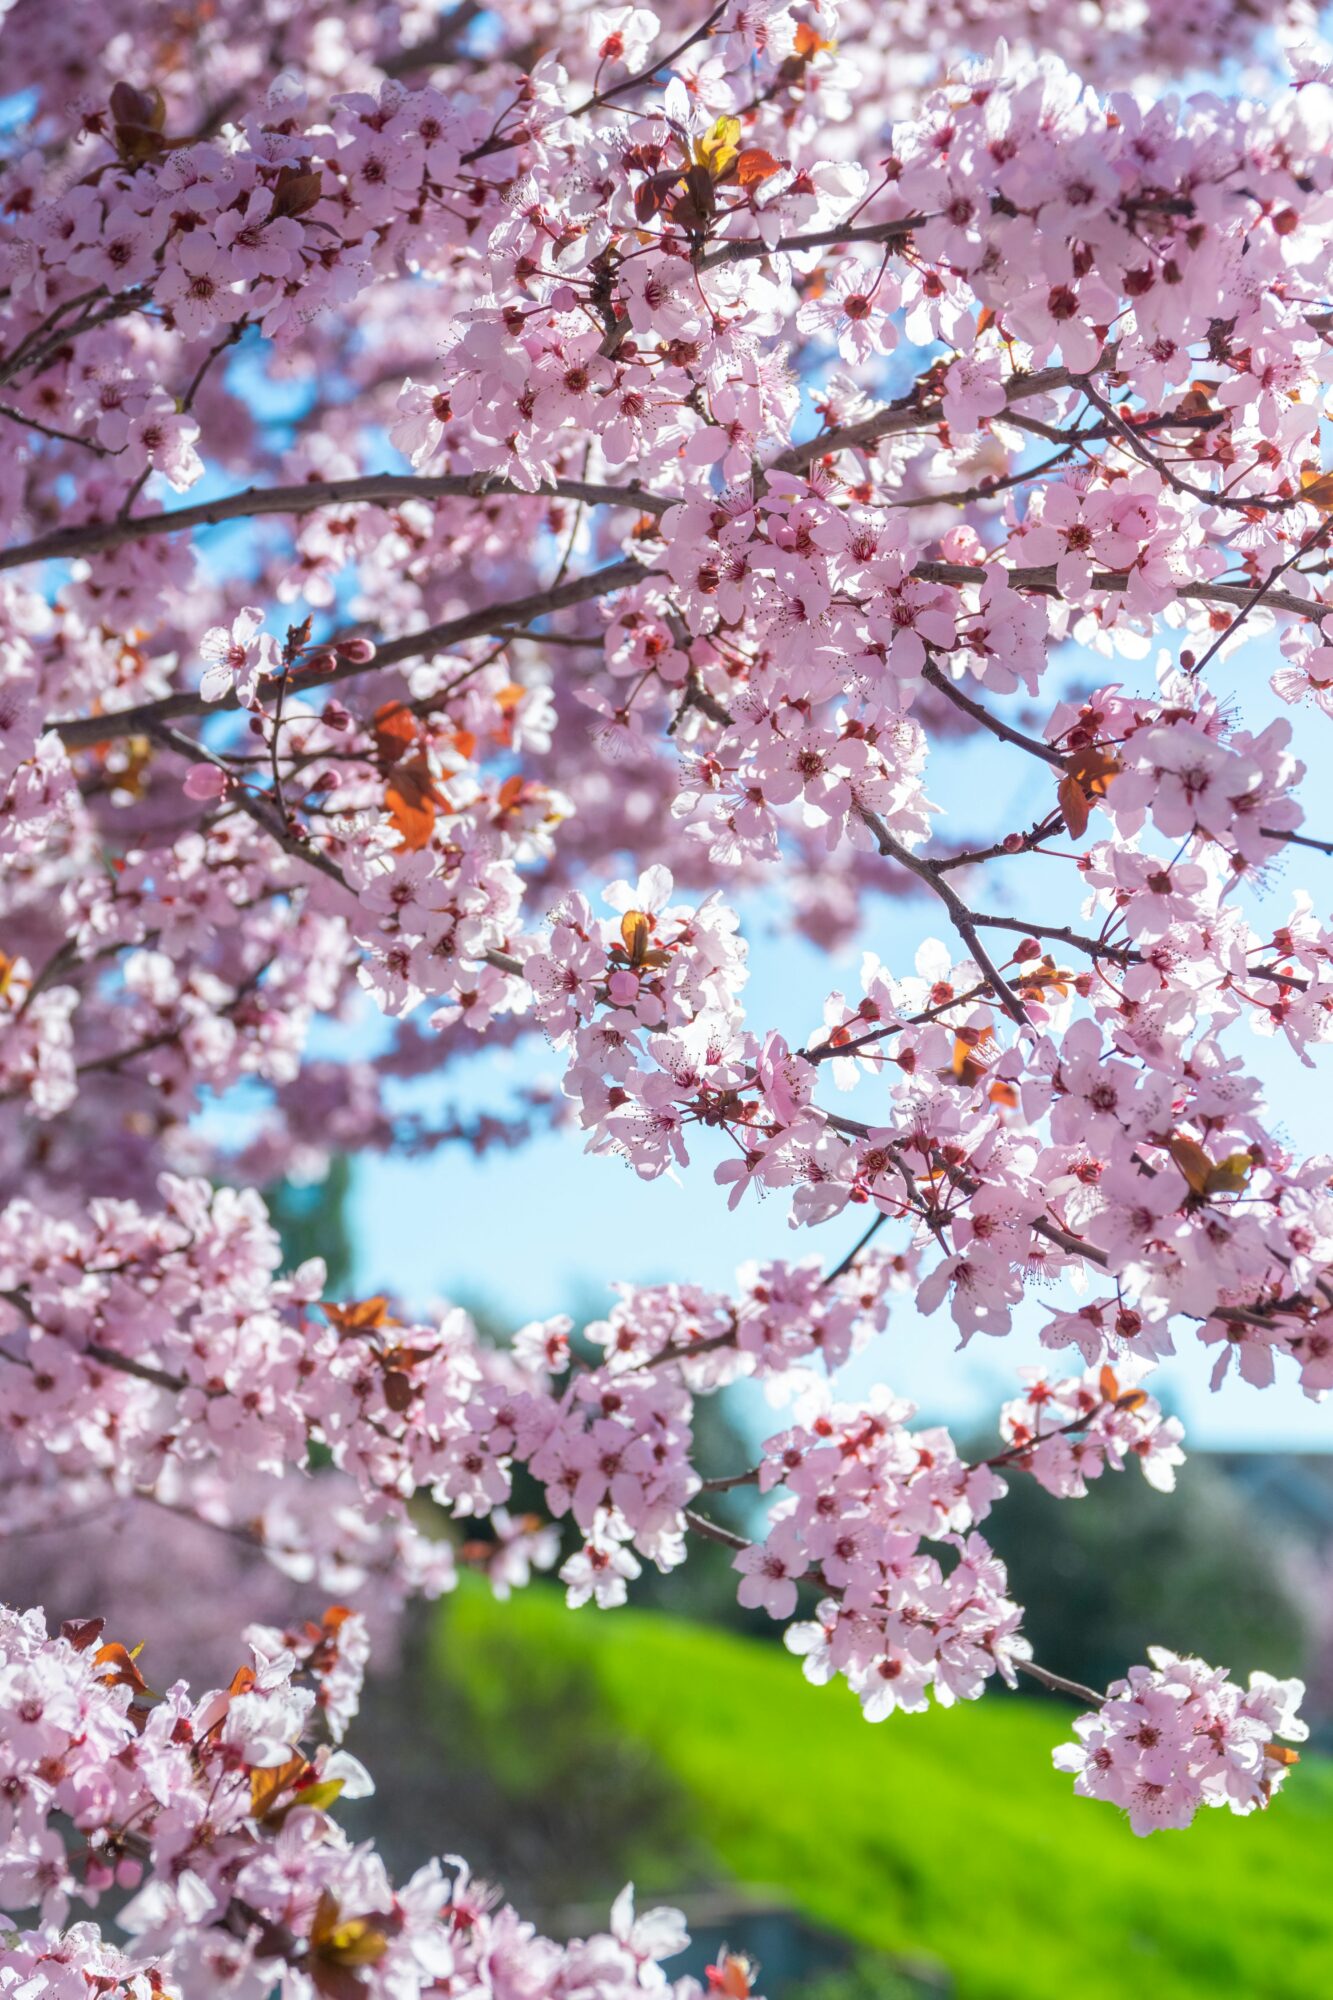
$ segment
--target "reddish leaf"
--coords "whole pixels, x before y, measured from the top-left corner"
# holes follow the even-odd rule
[[[295,1788],[311,1767],[304,1756],[298,1755],[279,1765],[260,1768],[252,1768],[249,1773],[251,1804],[251,1815],[260,1821],[271,1813],[279,1798],[286,1792]]]
[[[757,186],[780,171],[780,162],[762,147],[753,147],[742,150],[734,164],[733,175],[743,189]]]
[[[416,717],[401,702],[392,701],[382,705],[376,712],[372,725],[376,741],[377,758],[382,768],[387,768],[398,761],[417,742],[418,726]]]
[[[385,1373],[383,1380],[385,1400],[391,1410],[400,1415],[410,1408],[413,1398],[413,1386],[409,1377],[398,1370],[390,1370]]]
[[[624,947],[631,964],[635,966],[642,965],[646,956],[651,928],[650,921],[645,913],[638,911],[629,911],[621,918],[620,931]]]
[[[388,1301],[386,1295],[375,1295],[366,1299],[338,1304],[326,1301],[322,1302],[322,1310],[333,1325],[344,1334],[367,1332],[397,1324],[388,1313]]]
[[[1090,813],[1089,803],[1077,778],[1068,774],[1059,783],[1057,790],[1058,805],[1067,830],[1072,839],[1079,840],[1087,830]]]
[[[272,213],[276,216],[296,217],[304,213],[317,203],[322,193],[322,177],[319,172],[284,166],[280,171],[274,191]]]
[[[135,1648],[133,1653],[119,1642],[108,1642],[100,1647],[94,1656],[94,1664],[103,1670],[97,1677],[110,1686],[127,1686],[137,1693],[145,1693],[149,1690],[135,1662],[135,1654],[141,1649]]]
[[[385,795],[385,806],[392,823],[401,835],[405,848],[414,851],[424,848],[430,841],[440,802],[424,759],[415,760],[396,769]]]
[[[73,1620],[64,1622],[61,1627],[61,1636],[78,1652],[83,1652],[99,1640],[104,1629],[105,1621],[100,1618],[85,1620]]]
[[[1205,1149],[1194,1140],[1183,1134],[1176,1134],[1167,1143],[1167,1150],[1188,1184],[1192,1192],[1200,1196],[1206,1195],[1210,1177],[1214,1170],[1214,1163]]]
[[[807,61],[824,49],[832,48],[834,43],[820,36],[815,29],[804,23],[799,23],[796,28],[794,39],[795,52],[801,58]]]

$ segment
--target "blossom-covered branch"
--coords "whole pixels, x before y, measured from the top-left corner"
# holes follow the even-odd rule
[[[101,51],[66,0],[17,0],[5,22],[16,100],[0,153],[0,1366],[0,1518],[15,1532],[114,1503],[262,1548],[277,1571],[380,1606],[447,1590],[464,1561],[504,1590],[555,1567],[573,1603],[620,1604],[647,1563],[670,1572],[700,1537],[731,1550],[742,1600],[781,1619],[811,1678],[846,1677],[872,1720],[1027,1674],[1053,1688],[981,1527],[1011,1480],[1033,1477],[1071,1502],[1132,1458],[1165,1490],[1183,1454],[1147,1382],[1178,1351],[1261,1388],[1282,1370],[1316,1400],[1333,1387],[1333,1160],[1294,1145],[1265,1096],[1272,1042],[1315,1070],[1333,1033],[1328,827],[1306,796],[1333,703],[1330,411],[1333,59],[1304,0],[1252,13],[1212,0],[1170,10],[775,0],[604,7],[269,6],[225,0],[187,45],[168,0],[111,0]],[[620,1910],[607,1940],[561,1950],[480,1911],[460,1927],[438,1870],[402,1891],[337,1834],[291,1685],[343,1640],[259,1642],[253,1684],[150,1703],[120,1654],[13,1617],[5,1668],[90,1720],[72,1771],[109,1770],[102,1819],[31,1761],[46,1715],[5,1725],[25,1803],[4,1869],[52,1900],[9,1969],[53,1959],[111,1990],[400,1999],[450,1974],[498,1987],[496,1952],[539,1981],[659,1988],[667,1932]],[[684,1262],[670,1284],[620,1284],[584,1350],[558,1314],[491,1345],[461,1311],[333,1295],[318,1257],[287,1271],[258,1187],[318,1180],[336,1155],[510,1146],[561,1122],[644,1179],[691,1173],[737,1220],[766,1194],[811,1238],[717,1291]],[[1093,1699],[1060,1766],[1144,1830],[1267,1803],[1291,1757],[1298,1689],[1160,1654]],[[1028,1321],[1076,1372],[1034,1375],[973,1460],[883,1387],[850,1404],[825,1379],[883,1332],[899,1292],[966,1341]],[[746,929],[777,921],[825,952],[863,946],[850,991],[750,1005]],[[745,1376],[787,1410],[757,1465],[699,1468],[694,1405]],[[543,1042],[556,1072],[489,1107],[403,1103],[477,1051]],[[134,1946],[53,1924],[107,1872],[147,1871]],[[148,1759],[172,1798],[196,1799],[224,1740],[229,1819],[210,1834],[133,1793]],[[1170,83],[1240,58],[1282,64],[1262,102]],[[864,949],[886,898],[921,921],[912,950]],[[263,1743],[227,1734],[260,1680],[279,1717]],[[987,776],[941,814],[935,781],[984,749]],[[711,1518],[707,1494],[754,1488],[746,1533]],[[82,1877],[45,1822],[48,1805],[87,1841]]]

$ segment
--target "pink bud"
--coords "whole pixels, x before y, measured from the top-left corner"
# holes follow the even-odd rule
[[[370,663],[376,656],[376,647],[371,640],[359,637],[340,642],[334,648],[339,658],[350,664],[363,665]]]
[[[223,798],[229,789],[231,781],[226,771],[215,765],[201,763],[193,766],[184,779],[183,789],[187,797],[198,802],[210,802]]]

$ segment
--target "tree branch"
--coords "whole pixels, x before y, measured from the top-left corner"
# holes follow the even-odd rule
[[[1014,1665],[1021,1672],[1036,1680],[1049,1690],[1067,1695],[1094,1708],[1101,1708],[1107,1697],[1086,1685],[1062,1676],[1042,1667],[1033,1661],[1015,1660]]]
[[[506,601],[385,642],[370,662],[336,661],[331,668],[295,677],[291,691],[300,694],[411,660],[440,653],[471,638],[482,637],[599,597],[643,580],[655,572],[635,558],[627,558],[562,584],[516,600]],[[97,716],[53,720],[45,726],[58,732],[69,748],[87,747],[128,735],[152,734],[158,725],[198,715],[234,711],[241,706],[234,694],[209,703],[196,692],[182,692],[151,702]],[[261,684],[261,700],[277,691],[274,683]]]
[[[679,497],[649,493],[634,486],[609,486],[580,479],[557,479],[536,492],[488,475],[464,474],[421,476],[381,472],[341,480],[317,481],[267,488],[256,487],[162,513],[95,521],[57,530],[41,538],[0,551],[0,571],[40,561],[70,559],[112,549],[122,544],[219,525],[229,521],[279,515],[301,516],[327,507],[386,504],[445,498],[482,499],[491,494],[533,500],[561,498],[597,505],[633,507],[658,516],[679,503]]]
[[[1023,749],[1064,772],[1065,758],[1050,745],[1029,736],[994,716],[981,704],[965,693],[931,660],[922,669],[922,677],[956,706],[1001,740]]]
[[[999,972],[979,939],[972,914],[953,889],[938,873],[932,863],[920,859],[892,835],[881,819],[867,808],[857,806],[858,814],[875,837],[881,854],[896,861],[923,882],[944,905],[954,926],[975,961],[986,976],[1000,1002],[1019,1027],[1028,1027],[1028,1017],[1021,1001]]]
[[[751,1545],[747,1537],[724,1528],[692,1510],[687,1508],[683,1514],[688,1527],[699,1536],[737,1552],[748,1549]]]
[[[793,446],[774,459],[768,469],[799,471],[819,458],[846,450],[863,449],[883,438],[933,426],[943,419],[943,406],[938,400],[922,405],[919,384],[909,394],[851,425],[843,426]],[[1026,400],[1038,398],[1072,386],[1075,379],[1067,368],[1056,367],[1032,373],[1013,375],[1005,386],[1006,402],[1011,405]]]

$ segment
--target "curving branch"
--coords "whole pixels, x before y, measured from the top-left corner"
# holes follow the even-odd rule
[[[477,610],[383,643],[369,662],[338,660],[329,668],[290,678],[293,690],[301,694],[370,672],[440,653],[467,640],[506,631],[571,606],[600,598],[657,573],[636,558],[627,558],[559,585]],[[197,693],[184,692],[98,716],[54,719],[47,724],[71,748],[87,747],[129,735],[152,734],[160,725],[199,715],[237,710],[242,705],[234,694],[209,703]],[[277,692],[276,680],[259,691],[264,700]]]
[[[451,498],[482,499],[490,495],[532,500],[562,498],[597,506],[622,506],[658,516],[679,503],[679,496],[656,495],[631,484],[622,487],[577,479],[558,479],[535,491],[501,478],[476,473],[423,476],[382,472],[341,480],[317,481],[267,488],[253,487],[213,500],[160,513],[82,523],[0,551],[0,570],[46,561],[67,560],[113,549],[124,544],[219,525],[231,521],[281,515],[300,516],[326,508],[357,505],[394,505],[413,500]]]
[[[475,612],[384,642],[369,663],[338,661],[331,667],[295,680],[295,690],[302,693],[409,660],[423,658],[469,639],[505,632],[571,605],[596,599],[660,573],[632,556],[547,590]],[[197,693],[184,692],[94,717],[54,718],[46,724],[71,748],[87,747],[130,735],[150,734],[157,724],[239,707],[234,695],[209,704]],[[1012,588],[1059,595],[1055,566],[1011,568],[995,565],[925,561],[910,573],[917,580],[962,587],[1002,573]],[[1178,601],[1246,605],[1254,593],[1243,584],[1211,583],[1178,585],[1175,595]],[[1333,603],[1273,589],[1264,600],[1274,610],[1317,622],[1333,613]],[[1131,573],[1098,571],[1091,577],[1090,589],[1119,594],[1130,586]],[[277,692],[275,684],[260,689],[261,699]]]

